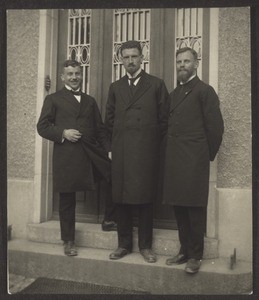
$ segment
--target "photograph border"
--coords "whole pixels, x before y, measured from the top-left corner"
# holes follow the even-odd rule
[[[105,299],[111,298],[130,299],[164,298],[171,299],[208,299],[247,299],[256,299],[259,295],[259,256],[258,252],[259,240],[259,224],[258,220],[259,216],[258,208],[259,192],[259,143],[258,139],[259,125],[259,101],[258,92],[259,70],[259,3],[256,1],[225,1],[221,0],[207,1],[153,1],[155,0],[125,1],[113,0],[108,1],[102,0],[88,1],[76,0],[65,1],[61,0],[51,1],[33,1],[29,0],[19,1],[1,1],[0,8],[0,37],[2,42],[0,48],[0,69],[2,74],[0,94],[0,185],[0,253],[0,290],[1,300],[10,297],[10,296],[23,299],[36,299],[38,295],[6,295],[5,289],[7,285],[7,270],[8,266],[7,259],[7,123],[7,81],[6,77],[7,71],[6,60],[7,62],[6,43],[7,36],[6,31],[6,11],[10,9],[58,9],[81,8],[86,5],[90,8],[107,8],[128,7],[145,8],[143,7],[158,8],[195,7],[251,7],[251,80],[252,96],[251,100],[252,112],[252,172],[253,220],[253,295],[167,295],[159,296],[153,295],[149,296],[137,295],[120,296],[114,295],[105,295]],[[76,295],[72,298],[81,299],[104,299],[102,295]],[[59,295],[45,295],[44,299],[58,299]],[[70,295],[63,295],[61,299],[72,299]]]

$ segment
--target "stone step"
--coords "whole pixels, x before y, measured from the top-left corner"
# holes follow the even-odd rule
[[[117,232],[105,232],[101,230],[101,224],[80,223],[76,223],[76,245],[83,247],[112,250],[118,246]],[[60,239],[60,227],[58,221],[50,221],[38,224],[27,224],[27,236],[30,241],[58,244],[63,243]],[[178,230],[158,229],[153,229],[153,249],[156,254],[161,255],[173,255],[178,253],[179,249]],[[204,259],[218,258],[218,240],[211,238],[205,238],[204,251]],[[134,228],[133,237],[133,252],[138,252],[137,233],[137,228]]]
[[[8,254],[9,272],[31,278],[44,277],[90,283],[94,284],[105,285],[154,294],[166,295],[179,294],[207,294],[212,295],[217,294],[230,294],[234,295],[239,294],[247,294],[251,292],[252,284],[252,267],[250,263],[238,261],[234,269],[230,269],[229,260],[221,258],[203,260],[200,270],[197,274],[193,275],[187,274],[184,270],[185,265],[168,266],[165,264],[166,256],[159,255],[156,263],[152,264],[146,263],[139,253],[132,253],[117,261],[109,260],[110,249],[99,249],[80,247],[78,249],[78,256],[74,257],[68,257],[63,254],[63,249],[62,245],[53,243],[39,243],[23,240],[14,240],[8,241]]]

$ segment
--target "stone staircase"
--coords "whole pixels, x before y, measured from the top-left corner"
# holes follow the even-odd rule
[[[14,239],[8,242],[9,273],[35,278],[40,277],[45,277],[86,282],[117,287],[154,294],[243,294],[250,293],[252,289],[252,267],[250,262],[238,261],[232,270],[230,266],[230,258],[218,258],[218,240],[209,238],[205,239],[204,259],[199,273],[192,275],[184,273],[184,265],[168,266],[165,263],[166,258],[177,253],[179,248],[178,233],[173,230],[154,229],[154,236],[153,249],[158,256],[158,261],[153,264],[147,264],[138,252],[137,243],[137,229],[134,230],[134,244],[133,253],[117,261],[108,260],[110,252],[117,247],[117,232],[102,232],[100,224],[76,223],[76,243],[78,247],[78,257],[68,257],[63,254],[63,247],[60,238],[59,221],[49,221],[41,224],[29,224],[27,229],[28,239],[24,240]]]

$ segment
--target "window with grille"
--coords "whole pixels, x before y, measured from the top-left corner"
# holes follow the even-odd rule
[[[193,49],[197,52],[199,61],[198,75],[201,79],[202,63],[202,32],[203,14],[203,10],[200,8],[182,8],[180,9],[176,9],[175,27],[176,37],[175,50],[185,47],[189,47]]]
[[[90,69],[90,47],[91,37],[90,32],[91,26],[91,9],[69,9],[68,28],[68,40],[67,59],[74,59],[81,63],[83,71],[83,75],[82,90],[85,92],[89,93]]]
[[[136,40],[140,41],[142,49],[142,53],[144,57],[142,64],[142,68],[147,72],[149,72],[149,60],[150,38],[150,9],[114,9],[113,32],[113,82],[125,75],[125,70],[121,61],[120,52],[120,48],[122,43],[129,40]]]

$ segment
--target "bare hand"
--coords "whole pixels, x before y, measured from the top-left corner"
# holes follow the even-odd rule
[[[72,129],[65,129],[63,133],[63,137],[67,139],[68,141],[72,142],[76,142],[80,139],[82,135],[78,130]]]
[[[112,161],[112,152],[108,152],[108,156]]]

